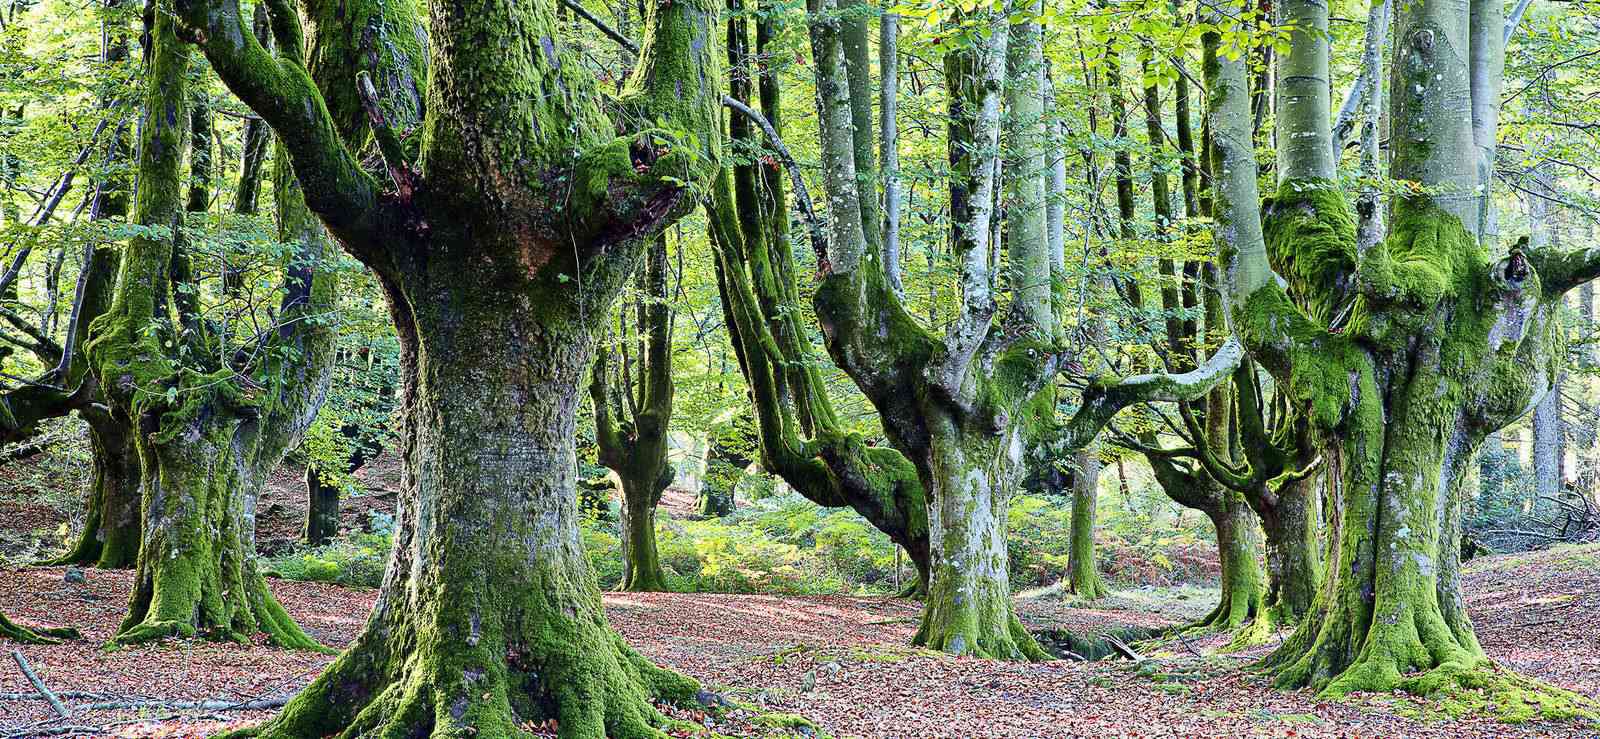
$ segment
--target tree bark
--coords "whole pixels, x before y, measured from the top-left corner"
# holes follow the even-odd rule
[[[1094,535],[1098,489],[1101,466],[1098,451],[1091,447],[1080,450],[1072,455],[1073,469],[1071,479],[1072,502],[1068,584],[1071,591],[1086,600],[1096,600],[1110,594],[1098,572]]]
[[[307,202],[347,249],[379,274],[401,342],[406,462],[390,566],[369,624],[348,651],[258,733],[270,736],[454,734],[507,736],[553,719],[563,737],[658,736],[666,720],[650,701],[693,699],[695,682],[652,665],[626,646],[605,621],[599,592],[580,545],[574,484],[575,406],[597,332],[648,242],[691,208],[690,185],[707,183],[721,156],[716,128],[721,70],[712,33],[721,5],[705,0],[646,5],[644,48],[618,99],[607,97],[561,32],[554,0],[519,3],[467,2],[429,6],[426,80],[421,80],[414,6],[396,3],[329,3],[312,8],[322,62],[331,65],[313,84],[296,64],[267,59],[242,26],[234,0],[182,0],[182,17],[198,30],[213,69],[278,132],[305,190]],[[368,172],[343,139],[338,121],[364,118],[379,146],[384,172]],[[369,25],[374,34],[393,33],[366,49],[363,34],[344,41],[337,29]],[[413,125],[425,133],[413,158],[398,133]],[[420,98],[428,100],[423,120],[414,121]],[[378,90],[413,93],[378,100]]]
[[[306,492],[307,511],[302,539],[310,546],[322,546],[338,535],[340,519],[340,488],[337,480],[331,480],[323,478],[314,463],[308,463],[305,468],[304,477]]]

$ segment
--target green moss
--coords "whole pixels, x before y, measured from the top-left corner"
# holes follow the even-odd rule
[[[1276,271],[1288,280],[1290,297],[1319,325],[1327,326],[1350,298],[1350,283],[1357,264],[1355,225],[1347,199],[1337,183],[1324,180],[1291,180],[1281,183],[1276,196],[1264,203],[1264,236],[1270,262]]]

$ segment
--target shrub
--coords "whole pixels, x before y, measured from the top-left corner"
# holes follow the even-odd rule
[[[323,546],[297,552],[292,552],[266,559],[267,575],[289,580],[331,583],[346,586],[375,588],[381,585],[391,541],[390,534],[372,534],[361,533],[336,539]]]

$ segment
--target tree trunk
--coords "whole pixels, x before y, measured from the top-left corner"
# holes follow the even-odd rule
[[[935,440],[930,454],[932,479],[928,487],[939,492],[930,508],[930,530],[933,534],[930,589],[914,644],[955,654],[1004,659],[1045,659],[1045,654],[1015,615],[1010,593],[1007,546],[1008,506],[1023,452],[1019,431],[1012,429],[999,439],[986,430],[968,431],[948,417],[935,417],[929,431]]]
[[[660,562],[656,537],[656,510],[660,495],[652,490],[653,484],[641,488],[625,481],[623,486],[622,525],[622,542],[624,562],[621,590],[633,592],[665,592],[669,590]]]
[[[1069,589],[1085,600],[1096,600],[1107,595],[1108,591],[1098,572],[1094,535],[1098,488],[1101,466],[1098,452],[1092,447],[1073,453],[1071,528],[1070,532]]]
[[[264,735],[513,736],[554,720],[562,737],[657,737],[666,720],[651,704],[652,699],[690,700],[695,682],[652,665],[627,647],[606,622],[597,585],[581,546],[575,491],[575,407],[595,335],[648,242],[694,206],[689,193],[719,166],[718,105],[721,75],[712,33],[721,5],[711,0],[647,4],[645,44],[618,100],[605,95],[558,24],[555,0],[517,3],[467,2],[429,5],[422,153],[412,158],[396,132],[417,100],[352,105],[349,90],[418,90],[414,9],[405,3],[314,3],[319,29],[361,27],[391,36],[369,47],[323,33],[314,46],[335,66],[312,87],[302,71],[238,42],[239,8],[232,0],[180,0],[185,22],[196,28],[214,69],[275,128],[304,184],[307,201],[347,248],[380,275],[402,346],[405,470],[390,561],[376,608],[355,644],[259,732]],[[388,180],[364,170],[334,120],[370,120]],[[339,69],[352,75],[356,84],[340,84]]]
[[[53,565],[72,564],[111,569],[126,569],[134,566],[139,551],[141,535],[139,469],[134,447],[126,425],[105,414],[85,414],[89,429],[93,468],[84,527],[76,543],[66,554],[49,562]]]
[[[1321,580],[1321,473],[1313,473],[1282,483],[1276,493],[1276,504],[1269,513],[1261,515],[1261,524],[1265,533],[1268,584],[1266,602],[1279,620],[1295,622],[1310,612],[1318,584]]]
[[[1204,511],[1215,527],[1221,568],[1220,586],[1221,592],[1218,606],[1196,625],[1232,632],[1253,623],[1264,629],[1270,625],[1265,604],[1266,589],[1260,559],[1262,537],[1255,515],[1241,494],[1217,489],[1210,497],[1222,500],[1220,508]],[[1241,632],[1236,638],[1245,639],[1248,632]]]
[[[402,324],[404,396],[409,429],[404,456],[409,460],[391,560],[377,607],[360,639],[263,732],[272,736],[318,736],[338,732],[379,734],[387,730],[423,735],[452,726],[473,726],[481,736],[515,736],[526,723],[557,719],[562,736],[649,736],[662,719],[649,702],[656,697],[689,699],[697,689],[693,682],[650,664],[622,642],[607,624],[596,584],[579,542],[575,498],[574,428],[578,382],[589,366],[592,327],[573,314],[581,307],[559,298],[542,301],[520,299],[539,290],[483,291],[480,287],[508,277],[443,265],[416,288],[429,302],[397,301],[395,315],[414,318],[415,334]],[[435,245],[435,254],[471,253],[471,241],[455,246]],[[603,297],[621,281],[614,277],[589,286]],[[541,275],[554,284],[556,268]]]
[[[303,536],[306,543],[311,546],[321,546],[338,535],[340,520],[340,488],[337,481],[325,479],[320,475],[314,463],[308,463],[305,469],[304,478],[306,489],[307,510]]]

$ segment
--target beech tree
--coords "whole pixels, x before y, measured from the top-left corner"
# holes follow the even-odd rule
[[[126,245],[108,309],[91,324],[86,349],[89,363],[113,415],[131,428],[141,494],[143,527],[129,608],[114,640],[122,644],[196,632],[243,641],[262,633],[279,646],[316,647],[275,600],[255,564],[253,503],[265,478],[308,426],[325,391],[335,334],[324,316],[332,293],[331,278],[320,265],[328,241],[298,201],[299,192],[288,172],[281,173],[278,193],[281,236],[298,247],[294,262],[285,268],[277,326],[260,336],[229,345],[204,318],[191,244],[185,229],[185,211],[202,210],[209,197],[209,113],[194,103],[188,83],[191,53],[176,35],[176,21],[168,11],[147,14],[147,64],[133,221],[146,229]],[[183,153],[188,147],[193,168],[187,204],[181,191]],[[299,55],[297,41],[281,45],[285,55]]]
[[[671,310],[667,302],[667,246],[665,234],[657,235],[646,252],[644,269],[639,273],[639,301],[631,311],[624,309],[616,346],[601,346],[594,361],[590,391],[594,409],[598,460],[617,474],[622,484],[621,510],[623,570],[622,591],[651,592],[668,590],[656,546],[656,508],[674,475],[666,453],[673,395],[671,329]],[[620,366],[613,366],[613,356],[621,355]],[[631,354],[635,341],[641,350]],[[631,322],[626,314],[636,314]]]
[[[818,505],[852,508],[906,551],[919,576],[908,592],[926,592],[929,556],[924,486],[913,464],[895,447],[867,443],[859,435],[846,432],[830,399],[799,315],[801,308],[783,173],[757,160],[736,163],[716,179],[706,204],[711,240],[716,249],[718,286],[730,340],[755,407],[762,466]],[[744,0],[731,0],[728,26],[731,98],[748,106],[757,92],[763,116],[775,134],[783,130],[782,94],[776,70],[768,63],[757,68],[754,58],[770,58],[770,45],[782,27],[774,4],[762,1],[756,12],[756,46],[751,54],[749,23],[739,13]],[[728,123],[730,140],[757,151],[766,145],[746,116],[731,116]],[[808,221],[815,249],[822,237]],[[885,64],[895,53],[892,43],[883,51]]]
[[[1414,185],[1390,205],[1388,236],[1367,245],[1357,240],[1349,201],[1331,176],[1326,37],[1309,32],[1293,40],[1284,63],[1300,86],[1278,113],[1280,182],[1269,210],[1259,206],[1244,54],[1207,32],[1205,64],[1219,247],[1234,326],[1255,361],[1272,375],[1305,420],[1328,468],[1330,559],[1309,617],[1267,660],[1283,686],[1311,686],[1329,694],[1402,688],[1423,694],[1454,686],[1517,690],[1520,681],[1490,670],[1462,605],[1459,558],[1461,482],[1482,439],[1524,413],[1548,387],[1560,361],[1562,340],[1552,319],[1559,297],[1600,271],[1600,252],[1530,252],[1519,244],[1498,261],[1487,256],[1487,174],[1492,163],[1503,51],[1501,5],[1487,0],[1466,5],[1427,0],[1397,5],[1391,80],[1390,178]],[[1282,11],[1322,28],[1328,8],[1307,0],[1293,0]],[[1220,23],[1238,7],[1202,2],[1206,22]]]
[[[720,70],[713,31],[719,5],[702,0],[647,5],[640,57],[617,97],[604,93],[557,25],[557,0],[432,5],[426,12],[404,3],[309,3],[307,10],[321,55],[306,66],[291,58],[268,56],[232,0],[178,0],[185,36],[198,44],[227,85],[277,132],[311,207],[345,248],[375,272],[386,293],[401,342],[405,471],[391,559],[377,606],[357,642],[259,733],[272,736],[470,730],[485,735],[514,734],[527,721],[557,720],[563,736],[644,736],[665,720],[649,703],[653,698],[688,699],[695,683],[656,667],[631,650],[606,623],[595,581],[579,546],[574,485],[574,411],[595,335],[651,238],[694,205],[693,189],[717,168]],[[364,117],[387,174],[367,172],[357,155],[364,137],[342,140],[343,124]],[[299,26],[291,8],[273,5],[274,31]],[[409,106],[383,105],[381,94],[416,89]]]

